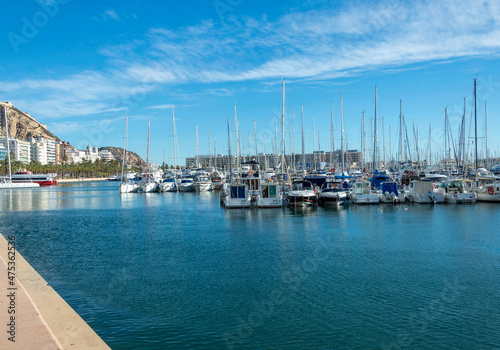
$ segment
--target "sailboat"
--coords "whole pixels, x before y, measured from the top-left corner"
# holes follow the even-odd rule
[[[172,116],[173,128],[174,160],[174,170],[173,177],[171,176],[164,179],[162,181],[159,185],[158,192],[178,192],[177,170],[176,157],[177,143],[176,130],[175,121],[174,108],[172,105]]]
[[[41,186],[38,183],[28,182],[19,182],[13,183],[12,180],[11,157],[10,159],[10,146],[8,130],[8,126],[7,111],[6,107],[4,107],[5,121],[6,136],[7,150],[7,154],[9,170],[9,177],[4,177],[0,178],[0,189],[7,189],[30,188],[37,188]]]
[[[128,115],[126,118],[125,139],[124,144],[124,151],[122,165],[122,170],[121,181],[118,186],[120,195],[122,193],[132,193],[137,192],[139,188],[139,184],[131,179],[126,178],[125,170],[127,162],[127,157],[128,135]]]
[[[150,123],[148,120],[148,134],[147,155],[147,160],[145,178],[142,179],[144,180],[140,185],[139,192],[147,193],[152,192],[157,192],[158,190],[158,184],[150,173],[149,155],[150,143]]]

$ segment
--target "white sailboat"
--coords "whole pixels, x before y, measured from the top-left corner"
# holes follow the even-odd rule
[[[9,189],[32,188],[37,188],[41,186],[38,183],[30,182],[12,182],[12,172],[11,165],[10,150],[10,146],[8,130],[8,126],[7,111],[6,107],[4,107],[5,120],[6,138],[7,149],[7,153],[9,172],[9,176],[0,178],[0,189]]]
[[[125,172],[127,161],[127,157],[128,135],[128,115],[126,118],[125,139],[124,144],[124,153],[122,163],[122,170],[121,181],[118,186],[120,195],[122,193],[136,193],[139,189],[139,184],[131,179],[127,179],[127,175]]]
[[[150,167],[149,161],[150,139],[150,121],[148,121],[148,133],[147,154],[147,160],[145,177],[141,180],[139,191],[140,192],[144,193],[157,192],[158,190],[158,184],[150,173],[150,171],[149,167]]]

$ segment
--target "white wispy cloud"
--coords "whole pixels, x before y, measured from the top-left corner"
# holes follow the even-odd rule
[[[333,9],[312,10],[286,14],[273,21],[264,16],[260,18],[245,17],[223,24],[210,20],[184,28],[152,28],[140,39],[135,38],[117,45],[98,49],[98,53],[107,60],[108,69],[75,73],[63,78],[43,79],[27,79],[16,82],[5,82],[0,85],[0,92],[23,91],[28,95],[39,96],[40,102],[36,108],[50,111],[53,117],[118,111],[130,107],[130,96],[147,94],[170,85],[189,83],[218,83],[287,78],[317,81],[358,75],[374,69],[402,69],[409,64],[434,62],[481,55],[500,55],[500,3],[488,0],[470,1],[415,1],[401,2],[390,0],[374,3],[355,2]],[[230,95],[231,90],[207,89],[202,93]],[[120,19],[114,10],[107,10],[104,15],[115,20]]]

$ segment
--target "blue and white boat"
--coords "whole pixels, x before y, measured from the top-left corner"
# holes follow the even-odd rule
[[[404,192],[398,191],[397,182],[393,181],[385,181],[380,184],[379,199],[381,203],[392,203],[394,204],[406,201],[405,200]]]

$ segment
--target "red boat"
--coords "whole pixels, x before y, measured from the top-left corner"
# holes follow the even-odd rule
[[[46,186],[57,185],[55,178],[58,175],[54,173],[44,174],[33,174],[28,171],[24,171],[20,172],[16,172],[15,174],[12,174],[12,182],[15,183],[31,183],[29,182],[37,183],[41,186]]]

